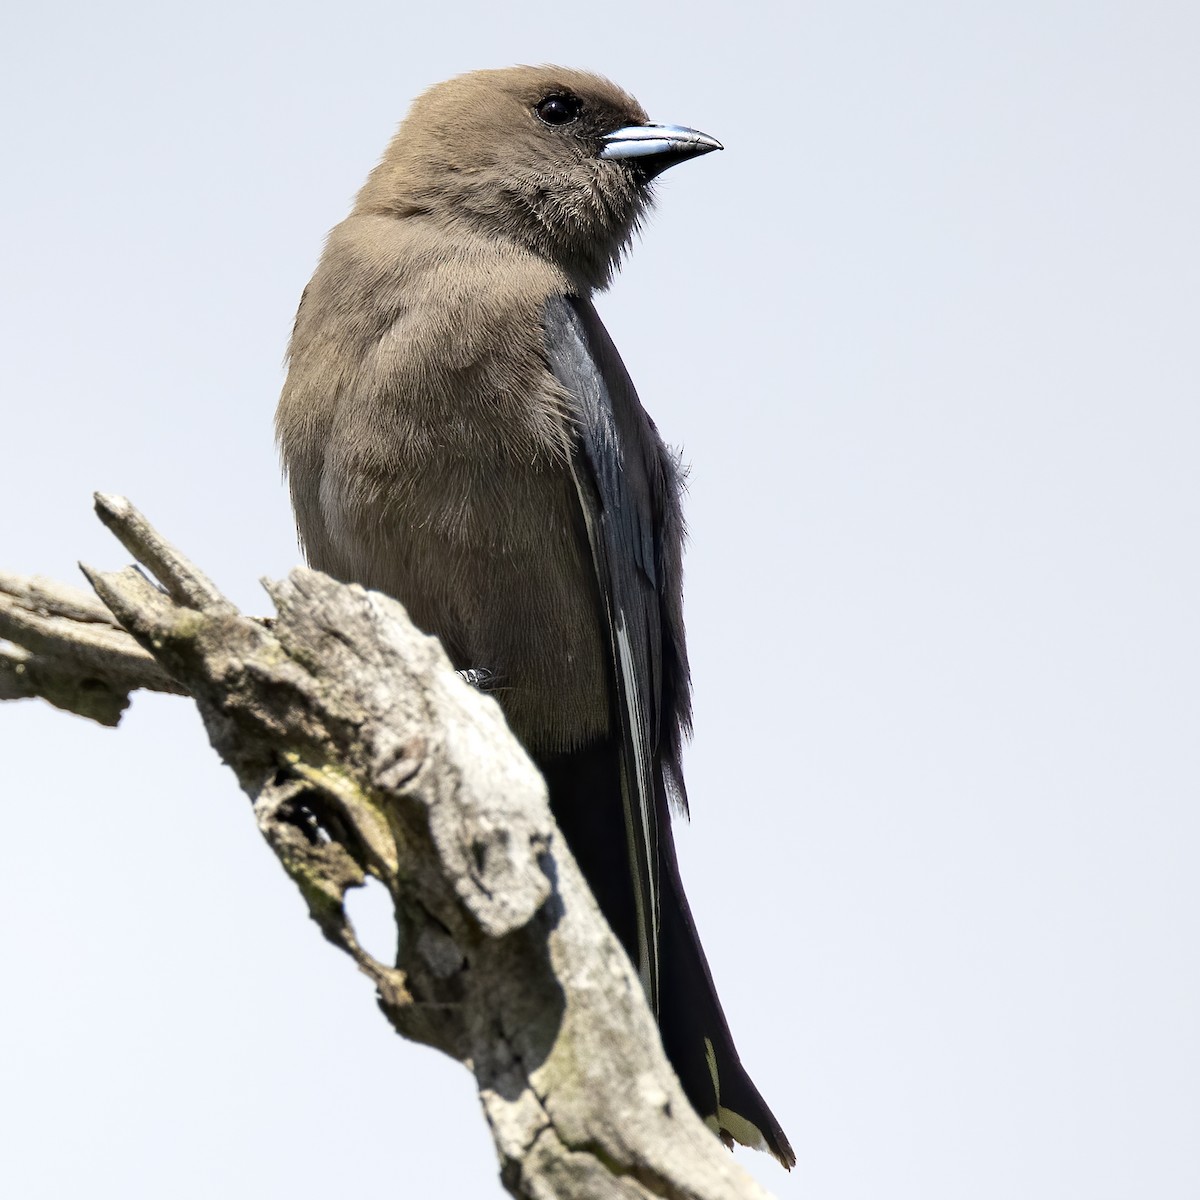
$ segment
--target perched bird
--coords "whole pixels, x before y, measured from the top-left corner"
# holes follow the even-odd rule
[[[518,68],[464,74],[421,95],[358,195],[351,215],[333,230],[297,314],[276,426],[302,543],[314,567],[398,597],[418,625],[439,637],[455,665],[491,691],[547,780],[553,812],[604,913],[638,969],[671,1061],[692,1104],[728,1145],[734,1139],[795,1163],[787,1138],[739,1062],[680,882],[670,822],[670,801],[687,810],[679,755],[690,720],[689,678],[681,611],[681,478],[590,301],[607,284],[651,200],[651,183],[666,167],[722,147],[695,129],[652,124],[634,99],[603,78],[557,67]]]

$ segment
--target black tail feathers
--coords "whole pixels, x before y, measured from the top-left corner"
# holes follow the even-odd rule
[[[659,1027],[665,1051],[693,1107],[727,1146],[736,1142],[771,1153],[786,1169],[795,1165],[795,1155],[783,1131],[740,1062],[711,977],[679,875],[665,787],[658,787],[660,872]],[[621,799],[618,749],[610,743],[603,743],[541,761],[555,817],[611,927],[636,962],[637,926]]]

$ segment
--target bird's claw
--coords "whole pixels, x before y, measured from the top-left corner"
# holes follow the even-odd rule
[[[482,691],[488,690],[495,677],[494,672],[486,668],[468,668],[457,672],[468,684]]]

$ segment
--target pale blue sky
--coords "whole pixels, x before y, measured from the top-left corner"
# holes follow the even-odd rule
[[[684,876],[742,1055],[790,1134],[801,1164],[790,1178],[759,1156],[738,1157],[781,1196],[821,1200],[1193,1200],[1200,1192],[1200,670],[1197,455],[1200,450],[1200,10],[1188,3],[817,3],[603,9],[558,4],[28,4],[5,15],[0,74],[6,129],[0,196],[0,389],[4,399],[1,567],[73,579],[76,560],[116,567],[127,557],[89,514],[93,488],[126,493],[247,609],[265,611],[257,577],[282,574],[299,559],[270,433],[290,319],[322,244],[418,90],[471,67],[552,61],[608,73],[660,120],[699,126],[728,149],[665,175],[657,214],[601,309],[653,416],[691,464],[686,600],[698,719],[687,767],[695,821],[681,836]],[[19,1200],[353,1195],[500,1196],[490,1143],[465,1070],[391,1036],[363,979],[323,941],[255,831],[247,805],[184,701],[147,697],[114,734],[31,703],[0,708],[7,853],[0,883],[0,1191]]]

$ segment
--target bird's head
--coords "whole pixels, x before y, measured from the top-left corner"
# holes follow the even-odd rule
[[[547,66],[473,72],[441,83],[419,97],[359,196],[357,210],[466,225],[477,232],[511,241],[557,264],[588,287],[604,287],[649,202],[651,180],[671,165],[722,147],[714,138],[684,127],[651,124],[638,102],[607,80],[589,73]]]

